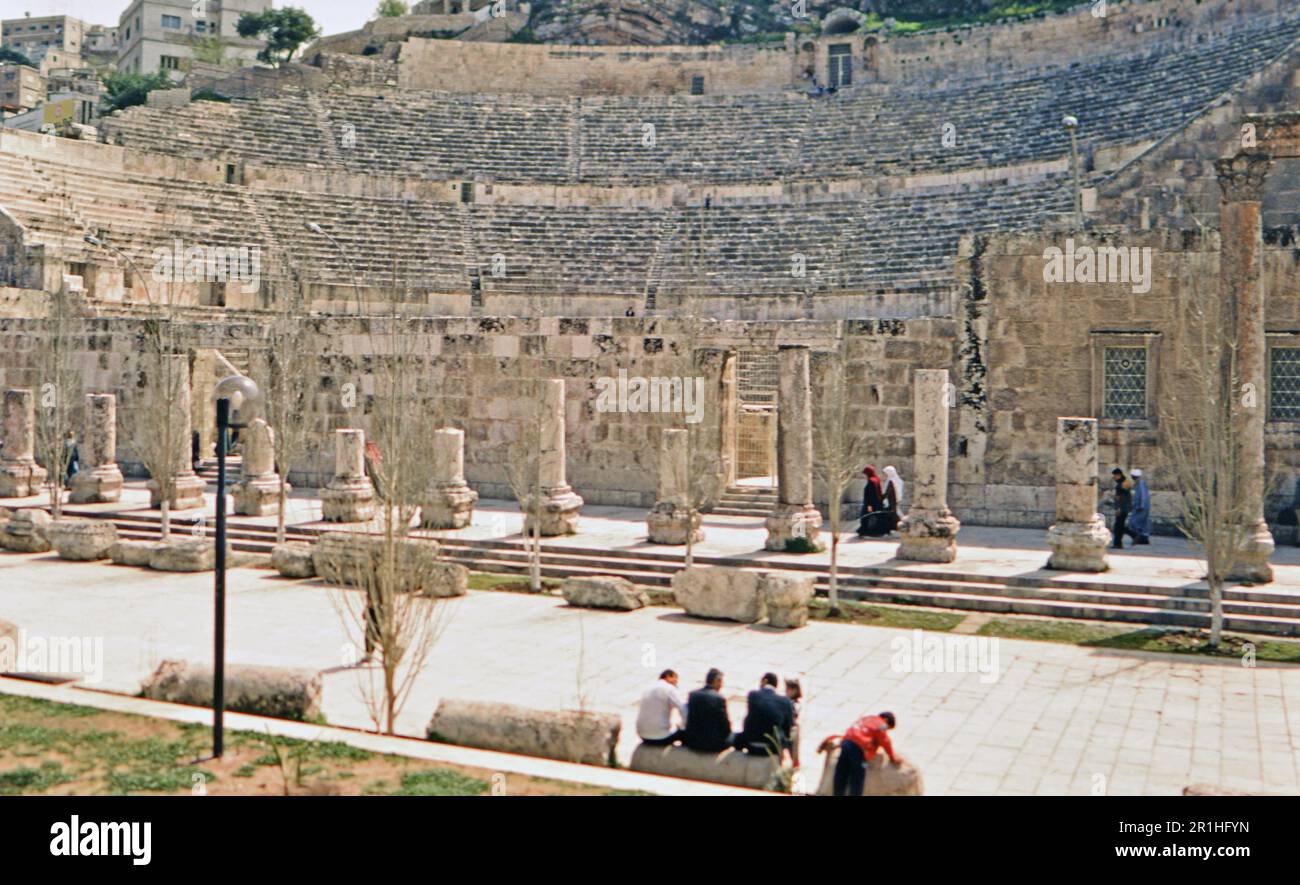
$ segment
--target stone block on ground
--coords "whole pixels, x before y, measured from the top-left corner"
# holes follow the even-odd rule
[[[276,544],[273,548],[271,556],[271,564],[282,576],[292,578],[308,578],[315,577],[317,573],[313,558],[313,548],[311,544],[303,542],[291,542],[282,544]]]
[[[642,743],[635,749],[629,766],[631,770],[653,774],[762,790],[784,790],[780,778],[781,766],[774,757],[766,755],[753,755],[731,749],[716,753],[701,752],[681,746],[653,746]]]
[[[68,560],[91,561],[108,558],[111,550],[117,541],[117,531],[114,524],[106,520],[72,519],[60,519],[51,523],[48,529],[51,541],[60,558]]]
[[[813,575],[800,575],[785,573],[768,573],[763,576],[762,588],[767,611],[769,626],[788,629],[802,627],[807,623],[809,612],[809,604],[815,594],[815,579]]]
[[[114,564],[141,567],[148,567],[154,551],[160,546],[160,542],[144,540],[121,539],[117,541],[109,551],[109,557]]]
[[[314,546],[312,555],[317,575],[329,583],[359,588],[368,586],[390,553],[385,547],[391,542],[379,535],[345,532],[333,532],[321,536]],[[455,564],[440,560],[441,545],[434,539],[404,537],[392,539],[392,552],[400,578],[397,592],[421,592],[430,596],[455,596],[467,592],[468,574],[449,567]]]
[[[227,664],[225,668],[224,693],[226,709],[236,712],[301,721],[319,721],[321,713],[322,680],[320,672],[310,670],[249,665]],[[166,659],[142,685],[140,695],[145,698],[202,707],[211,707],[213,702],[213,671],[211,665]]]
[[[48,513],[42,510],[32,509],[22,509],[12,512],[0,536],[0,547],[13,552],[30,553],[49,552],[52,548],[49,533],[49,528],[52,521]]]
[[[628,611],[640,608],[648,604],[649,599],[646,593],[624,578],[613,576],[568,577],[562,584],[561,593],[571,606],[611,609]]]
[[[216,560],[216,545],[215,540],[204,538],[192,538],[183,540],[169,540],[158,544],[150,555],[149,567],[156,570],[174,572],[197,572],[214,570]],[[227,544],[227,560],[230,561],[230,550]]]
[[[904,759],[902,766],[895,766],[881,753],[868,764],[863,796],[919,796],[924,794],[923,778],[920,771]],[[828,753],[816,796],[833,796],[833,773],[839,757],[838,747]]]
[[[450,699],[442,699],[425,732],[429,740],[503,752],[595,765],[613,765],[621,721],[619,715],[590,712],[533,709],[510,704]]]
[[[731,567],[691,567],[677,572],[673,577],[672,586],[675,600],[688,614],[698,617],[732,620],[744,623],[754,623],[765,617],[766,603],[762,588],[763,575],[757,572]]]

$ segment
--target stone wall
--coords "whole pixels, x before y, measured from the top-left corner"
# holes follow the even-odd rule
[[[578,95],[688,94],[694,76],[704,76],[704,94],[778,92],[793,84],[792,57],[783,43],[774,48],[743,46],[616,47],[489,43],[412,38],[403,45],[400,61],[400,84],[405,88],[461,92]]]
[[[1046,526],[1054,515],[1054,435],[1058,416],[1101,417],[1101,356],[1104,346],[1148,346],[1148,420],[1101,420],[1099,458],[1104,500],[1112,467],[1143,467],[1152,491],[1156,527],[1171,533],[1180,501],[1163,453],[1170,441],[1158,418],[1173,396],[1188,389],[1178,362],[1194,351],[1176,323],[1177,309],[1192,298],[1198,286],[1218,287],[1218,233],[1203,238],[1174,231],[1101,234],[1095,237],[1074,236],[1076,247],[1104,244],[1152,249],[1153,274],[1150,292],[1135,293],[1131,284],[1045,282],[1045,247],[1065,247],[1066,235],[985,237],[965,252],[967,317],[961,389],[963,419],[955,438],[950,496],[954,511],[973,522]],[[1300,250],[1275,245],[1265,247],[1263,260],[1269,345],[1300,346]],[[1300,471],[1300,423],[1270,421],[1267,426],[1267,471],[1272,484],[1267,513],[1272,523],[1282,507],[1291,507]],[[1268,390],[1259,399],[1267,408]]]

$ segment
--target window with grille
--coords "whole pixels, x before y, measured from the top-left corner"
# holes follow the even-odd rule
[[[692,76],[690,95],[704,95],[704,76]]]
[[[1103,375],[1103,406],[1102,417],[1108,419],[1143,419],[1147,417],[1147,347],[1126,347],[1105,347],[1104,352]]]
[[[1270,377],[1269,384],[1270,420],[1291,421],[1300,421],[1300,347],[1273,347],[1270,353]]]

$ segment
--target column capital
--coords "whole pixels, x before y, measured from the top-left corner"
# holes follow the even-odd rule
[[[1215,161],[1215,167],[1224,202],[1258,202],[1262,200],[1265,183],[1273,162],[1271,157],[1265,154],[1251,153],[1240,153],[1232,157],[1222,158]]]

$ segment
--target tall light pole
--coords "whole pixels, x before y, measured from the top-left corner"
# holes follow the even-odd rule
[[[353,278],[355,299],[356,299],[358,316],[362,313],[362,305],[360,292],[359,277],[355,266],[350,256],[335,237],[314,221],[304,221],[304,226],[308,231],[328,239],[334,248],[349,266]]]
[[[1062,120],[1062,124],[1070,135],[1071,151],[1071,166],[1073,181],[1073,203],[1075,226],[1078,230],[1082,230],[1084,225],[1083,219],[1082,198],[1080,183],[1080,175],[1077,145],[1077,130],[1079,123],[1078,119],[1072,115],[1066,115]]]
[[[225,582],[226,560],[226,458],[230,428],[247,426],[261,405],[261,392],[253,380],[243,375],[232,375],[219,382],[214,391],[217,432],[217,446],[218,473],[216,501],[216,539],[214,583],[214,623],[213,758],[222,758],[224,746],[224,687],[226,586]]]
[[[92,234],[88,233],[82,238],[87,244],[104,249],[122,257],[136,276],[140,278],[144,286],[151,307],[161,306],[154,297],[148,283],[148,277],[141,272],[129,254],[108,242]]]

